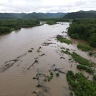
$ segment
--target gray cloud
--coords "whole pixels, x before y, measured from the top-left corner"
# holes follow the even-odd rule
[[[96,1],[94,0],[65,0],[67,1],[63,0],[2,0],[2,1],[0,0],[0,12],[27,12],[25,13],[34,12],[46,12],[44,13],[49,12],[73,12],[81,10],[96,10],[95,4],[96,6]]]

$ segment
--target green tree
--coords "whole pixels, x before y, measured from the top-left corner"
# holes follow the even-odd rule
[[[89,39],[89,42],[91,46],[96,47],[96,33],[93,33]]]

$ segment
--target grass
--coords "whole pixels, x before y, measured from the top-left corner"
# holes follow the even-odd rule
[[[60,43],[65,43],[69,45],[70,44],[71,44],[73,43],[69,40],[65,38],[61,35],[57,35],[57,37],[56,37],[58,41],[62,42]]]
[[[74,52],[72,53],[70,53],[67,49],[66,51],[62,50],[61,51],[61,52],[72,56],[73,60],[79,63],[79,64],[87,66],[92,67],[96,65],[95,63],[87,59],[82,57],[78,54]]]
[[[71,55],[74,60],[80,64],[92,67],[96,64],[95,63],[90,61],[91,60],[87,60],[87,59],[82,57],[78,54],[74,52],[71,54]]]
[[[94,70],[90,67],[83,65],[77,65],[77,69],[87,70],[85,71],[89,73],[91,74],[94,73]]]
[[[77,47],[79,49],[86,52],[93,50],[92,49],[90,46],[82,44],[78,44]]]

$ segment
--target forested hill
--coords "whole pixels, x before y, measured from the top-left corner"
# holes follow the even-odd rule
[[[74,12],[66,14],[63,18],[67,19],[71,19],[82,18],[96,18],[96,11],[77,11],[79,12]]]
[[[39,19],[52,18],[60,18],[67,14],[68,13],[38,13],[32,12],[34,13],[27,13],[29,14],[25,13],[0,13],[0,19]]]

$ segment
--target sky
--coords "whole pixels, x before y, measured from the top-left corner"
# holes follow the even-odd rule
[[[63,13],[70,12],[74,12],[82,10],[88,11],[89,10],[96,10],[96,0],[0,0],[0,13],[6,13],[4,12],[9,13],[23,13],[21,12],[25,13],[38,12],[48,13],[49,12],[53,13],[60,12],[65,12]]]

